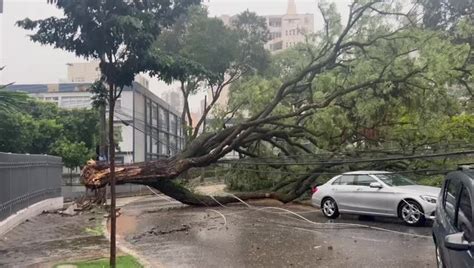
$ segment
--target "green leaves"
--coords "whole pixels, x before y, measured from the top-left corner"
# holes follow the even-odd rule
[[[98,116],[96,111],[92,110],[60,110],[54,104],[35,101],[28,98],[26,103],[21,104],[15,112],[0,110],[0,147],[0,151],[16,153],[49,154],[60,155],[65,161],[74,161],[75,166],[67,166],[70,167],[75,167],[85,163],[94,153],[97,139],[98,127]],[[70,152],[77,149],[79,152]],[[64,158],[69,158],[75,160],[69,160]]]
[[[6,111],[15,112],[18,108],[20,106],[26,103],[28,99],[28,97],[26,94],[18,92],[9,92],[5,90],[2,88],[0,88],[0,111]]]
[[[92,156],[91,152],[83,142],[72,142],[66,139],[63,139],[56,142],[53,146],[52,152],[57,155],[61,156],[64,164],[68,168],[75,168],[84,165]]]
[[[6,87],[9,85],[0,85],[0,111],[7,112],[5,111],[15,112],[18,108],[20,106],[26,103],[29,97],[25,94],[20,92],[12,92],[6,91]],[[0,71],[1,71],[5,68],[4,67],[0,67]]]
[[[45,45],[51,45],[57,48],[72,52],[81,57],[97,59],[101,61],[100,68],[108,84],[113,84],[119,88],[130,85],[136,73],[149,70],[147,56],[151,46],[163,29],[169,26],[191,5],[199,4],[200,0],[153,0],[131,1],[102,0],[100,1],[56,1],[56,7],[62,10],[65,16],[61,18],[52,17],[40,20],[25,19],[17,22],[18,26],[28,30],[32,30],[31,40]],[[165,67],[164,72],[173,71]]]

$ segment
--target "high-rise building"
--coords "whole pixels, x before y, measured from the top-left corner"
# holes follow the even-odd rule
[[[314,14],[305,14],[297,13],[297,10],[295,0],[288,0],[288,5],[286,14],[282,15],[267,15],[263,16],[266,20],[268,28],[270,32],[270,39],[265,46],[269,50],[273,53],[275,53],[294,46],[299,43],[305,42],[308,36],[314,32]],[[229,16],[225,15],[220,17],[224,24],[230,25],[235,16]]]

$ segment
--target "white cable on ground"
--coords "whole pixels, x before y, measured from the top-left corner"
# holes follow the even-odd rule
[[[226,208],[227,206],[224,205],[219,202],[214,196],[210,195],[209,197],[211,198],[218,204],[222,207]]]
[[[431,239],[432,237],[430,236],[414,234],[406,233],[383,228],[360,224],[346,223],[320,223],[312,221],[301,215],[295,212],[291,211],[287,209],[275,207],[268,207],[256,208],[243,201],[243,200],[232,194],[229,195],[233,197],[239,201],[244,204],[249,208],[258,211],[263,211],[271,209],[283,211],[285,211],[299,218],[299,219],[312,224],[315,225],[330,225],[350,227],[350,226],[355,227],[371,229],[381,231],[393,233],[403,235],[416,237],[423,238],[427,238]]]
[[[218,211],[213,209],[208,209],[206,210],[214,212],[218,214],[223,218],[224,222],[224,227],[227,227],[227,220],[225,215]]]
[[[165,195],[161,195],[153,190],[150,186],[146,186],[148,189],[160,199],[167,201],[171,203],[171,202],[175,202],[175,200],[170,198]]]
[[[285,212],[293,215],[297,217],[296,220],[301,220],[308,223],[315,225],[319,225],[326,226],[331,225],[336,226],[340,226],[340,229],[347,227],[353,227],[369,229],[392,233],[402,235],[423,238],[427,238],[431,239],[431,236],[414,234],[407,233],[378,227],[360,224],[348,223],[320,223],[312,221],[305,217],[297,213],[287,209],[276,207],[263,207],[259,208],[251,205],[241,199],[233,194],[229,194],[241,203],[248,207],[250,209],[256,211],[263,211],[268,213],[280,215],[280,213],[270,212],[266,210],[277,210]],[[220,215],[224,220],[224,225],[227,226],[227,222],[226,215],[228,216],[238,214],[243,212],[230,213],[225,215],[216,210],[210,209],[207,210],[212,211]],[[174,202],[167,198],[163,197],[151,189],[151,187],[147,186],[150,191],[160,198],[169,202]],[[212,196],[208,196],[218,203],[222,208],[228,208],[225,206]],[[339,228],[323,227],[329,229],[337,229]],[[410,204],[404,200],[408,205],[413,206]],[[416,210],[418,208],[414,207]]]

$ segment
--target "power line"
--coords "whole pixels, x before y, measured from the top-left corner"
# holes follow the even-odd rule
[[[303,176],[312,174],[331,175],[339,175],[343,173],[345,172],[324,172],[326,171],[314,172],[309,171],[307,172],[294,172],[274,170],[266,170],[246,168],[232,167],[228,168],[224,168],[220,167],[223,169],[235,171],[245,171],[258,173],[273,174],[279,174],[288,175]],[[409,170],[397,171],[393,171],[393,173],[401,174],[405,174],[426,173],[430,172],[433,173],[443,174],[454,171],[456,170],[444,169],[420,169],[418,170]]]
[[[344,159],[335,159],[328,161],[311,161],[288,163],[290,162],[262,161],[258,162],[259,158],[246,159],[240,160],[221,160],[217,163],[234,163],[244,165],[280,165],[284,166],[301,165],[313,165],[317,164],[324,165],[329,165],[352,164],[359,163],[378,162],[395,161],[416,159],[437,158],[447,156],[465,155],[474,154],[474,149],[469,151],[453,152],[446,153],[432,154],[421,155],[403,156],[383,158],[359,159],[348,160]]]

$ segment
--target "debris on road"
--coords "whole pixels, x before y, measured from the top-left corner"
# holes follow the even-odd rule
[[[71,205],[63,211],[59,211],[59,214],[69,216],[74,216],[78,214],[79,213],[78,208],[78,207],[77,203],[74,203]]]

